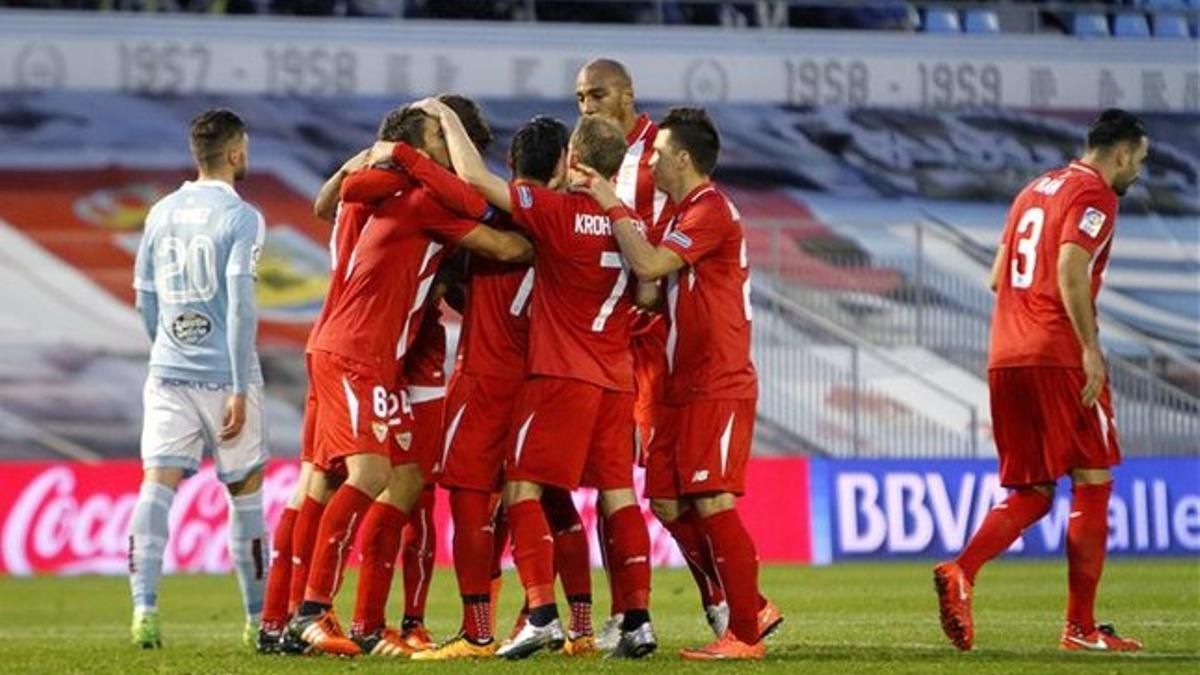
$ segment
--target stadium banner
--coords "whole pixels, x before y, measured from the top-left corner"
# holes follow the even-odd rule
[[[4,462],[0,478],[0,574],[21,576],[37,574],[122,574],[127,571],[128,530],[141,479],[141,465],[133,459],[96,463]],[[748,467],[748,495],[742,502],[742,515],[758,543],[761,559],[770,562],[808,562],[811,558],[808,504],[808,461],[802,458],[755,458]],[[209,464],[195,476],[181,483],[170,513],[171,535],[164,559],[165,572],[217,573],[231,570],[227,544],[228,511],[226,491]],[[272,461],[264,482],[264,504],[269,530],[273,530],[295,485],[300,470],[296,461]],[[684,562],[672,538],[644,507],[651,538],[651,562],[657,566],[681,566]],[[438,546],[437,559],[440,564],[450,564],[452,527],[446,491],[439,490],[434,515]],[[575,497],[591,540],[593,565],[601,564],[595,533],[595,492],[581,489]]]
[[[816,460],[811,463],[815,563],[861,559],[945,558],[959,552],[993,506],[1007,498],[1007,491],[999,485],[996,462],[977,460]],[[1166,555],[1196,555],[1200,550],[1200,457],[1130,458],[1114,469],[1114,490],[1109,506],[1109,551],[1114,554],[1145,556]],[[1066,478],[1059,484],[1050,513],[1024,533],[1007,554],[1026,557],[1063,555],[1071,498],[1070,482]]]
[[[578,68],[590,57],[604,55],[623,60],[632,71],[639,98],[709,103],[734,102],[935,108],[1027,108],[1041,110],[1093,109],[1116,106],[1145,111],[1182,112],[1200,110],[1200,71],[1192,41],[1155,40],[1086,40],[1038,35],[957,36],[874,32],[741,30],[714,28],[527,23],[415,22],[341,18],[328,21],[204,17],[202,33],[195,18],[0,11],[0,90],[94,90],[163,95],[251,93],[345,97],[359,95],[426,95],[455,89],[477,97],[569,100]]]

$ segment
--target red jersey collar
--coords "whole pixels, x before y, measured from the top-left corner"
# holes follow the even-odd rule
[[[646,113],[642,113],[636,118],[634,127],[628,135],[626,139],[628,145],[632,145],[644,137],[651,127],[652,122]]]
[[[679,205],[678,212],[686,208],[692,203],[698,199],[701,195],[710,190],[715,191],[716,187],[712,180],[707,180],[693,188],[681,201]]]
[[[1096,177],[1102,179],[1102,176],[1097,168],[1079,159],[1076,159],[1071,161],[1069,166],[1078,170],[1084,171],[1092,174]]]

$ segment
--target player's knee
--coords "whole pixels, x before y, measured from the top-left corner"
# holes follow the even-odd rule
[[[650,508],[658,519],[664,523],[669,523],[673,522],[679,518],[682,512],[678,501],[670,499],[652,499],[650,502]]]
[[[693,503],[700,517],[706,518],[731,509],[735,508],[735,499],[733,495],[728,493],[716,493],[716,494],[699,497],[693,499]]]
[[[1089,485],[1092,484],[1102,484],[1112,481],[1112,472],[1108,469],[1076,469],[1071,472],[1072,483],[1077,484]]]
[[[534,483],[523,481],[510,481],[505,484],[503,492],[503,502],[506,507],[510,507],[513,505],[522,501],[533,500],[540,500],[542,493],[540,486]]]
[[[348,473],[347,482],[372,497],[376,497],[388,486],[391,476],[391,468],[389,459],[378,455],[362,454],[349,457],[346,462]]]
[[[227,488],[231,495],[236,496],[248,495],[257,492],[262,488],[264,471],[261,467],[253,471],[242,480],[233,482],[227,483]]]
[[[411,513],[422,495],[424,486],[423,477],[419,466],[414,464],[404,464],[393,468],[384,493],[388,502],[405,513]]]
[[[636,505],[636,497],[634,491],[629,488],[623,488],[614,490],[606,490],[601,492],[600,499],[602,511],[606,517],[610,516],[620,510],[631,505]]]
[[[179,484],[182,482],[184,473],[183,469],[171,467],[153,467],[144,469],[143,482],[150,482],[162,485],[173,490],[177,489]]]

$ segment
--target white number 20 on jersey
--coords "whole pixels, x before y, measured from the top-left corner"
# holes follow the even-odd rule
[[[199,235],[188,240],[178,237],[164,237],[159,240],[155,248],[157,290],[162,301],[173,304],[182,304],[190,302],[206,302],[215,296],[218,286],[215,245],[210,237]]]
[[[1039,207],[1034,207],[1025,211],[1018,222],[1017,231],[1016,257],[1011,262],[1010,274],[1012,287],[1021,289],[1028,288],[1032,285],[1037,262],[1037,247],[1042,233],[1045,217],[1045,211]]]

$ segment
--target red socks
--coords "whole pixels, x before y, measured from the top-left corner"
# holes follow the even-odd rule
[[[606,543],[609,553],[608,559],[611,577],[621,596],[623,612],[648,609],[650,591],[649,536],[643,515],[637,505],[629,505],[618,510],[607,518],[605,530]]]
[[[408,622],[423,622],[437,545],[437,536],[434,515],[434,490],[431,484],[425,488],[404,532],[402,550],[405,600],[404,619]]]
[[[509,506],[507,513],[513,535],[515,561],[531,612],[547,605],[555,605],[554,586],[554,552],[553,539],[539,500],[525,500]]]
[[[287,622],[288,596],[292,566],[292,536],[298,509],[286,508],[283,512],[274,534],[272,544],[273,555],[267,580],[261,622],[263,630],[274,631],[281,630]]]
[[[321,517],[311,561],[304,601],[332,605],[332,597],[340,582],[357,527],[374,498],[347,482],[337,489]]]
[[[494,545],[492,527],[491,495],[484,492],[461,489],[451,489],[450,500],[454,530],[452,542],[455,572],[463,604],[463,630],[469,640],[478,644],[485,643],[492,639],[490,595]]]
[[[296,517],[291,540],[291,572],[289,584],[287,613],[291,615],[295,613],[304,597],[312,556],[321,519],[327,505],[306,496]]]
[[[1087,634],[1095,629],[1094,607],[1096,591],[1101,575],[1106,554],[1108,526],[1108,504],[1112,489],[1112,481],[1100,484],[1076,484],[1073,489],[1073,497],[1067,532],[1067,550],[1069,570],[1069,592],[1067,612],[1067,621],[1077,624]]]
[[[662,523],[673,537],[679,547],[698,588],[703,606],[707,608],[725,601],[725,595],[720,586],[716,569],[706,542],[700,518],[694,509],[688,509],[674,521]]]
[[[361,564],[354,615],[351,626],[352,631],[361,635],[371,635],[385,626],[385,611],[394,575],[394,568],[400,548],[402,533],[408,518],[404,512],[387,502],[374,501],[368,508],[361,527],[362,535],[360,542],[361,554]]]
[[[592,596],[588,538],[570,493],[563,489],[545,488],[541,502],[554,538],[554,568],[562,583],[563,589],[571,608],[569,630],[577,635],[589,635],[593,633],[591,621]]]
[[[980,528],[971,538],[955,562],[961,567],[968,580],[974,584],[978,570],[985,563],[1008,549],[1024,530],[1047,513],[1051,505],[1051,499],[1036,489],[1027,487],[1018,489],[1011,493],[1005,501],[995,507],[989,512]]]
[[[753,542],[740,519],[736,509],[728,509],[702,519],[703,528],[711,549],[721,584],[726,594],[730,612],[730,629],[734,636],[743,643],[753,645],[760,641],[757,622],[757,615],[760,604],[758,588],[758,563],[756,550]]]

